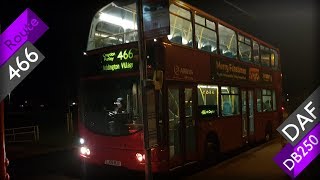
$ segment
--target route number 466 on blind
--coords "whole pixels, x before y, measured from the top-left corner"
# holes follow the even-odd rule
[[[36,63],[39,57],[37,53],[35,52],[28,52],[28,48],[26,47],[24,50],[25,54],[24,54],[27,60],[20,60],[19,56],[16,57],[16,65],[18,68],[19,69],[14,69],[10,64],[9,66],[9,70],[10,80],[12,80],[16,75],[19,78],[22,76],[18,73],[21,71],[28,71],[30,68],[30,63]]]

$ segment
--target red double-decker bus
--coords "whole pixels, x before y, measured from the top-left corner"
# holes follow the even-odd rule
[[[221,153],[228,152],[255,143],[269,140],[281,120],[281,93],[282,89],[279,50],[267,43],[222,21],[203,11],[181,1],[172,0],[169,5],[170,17],[170,36],[147,41],[147,66],[148,78],[156,81],[157,86],[148,87],[147,94],[147,107],[150,137],[152,147],[151,160],[153,172],[162,172],[200,160],[216,160]],[[79,112],[80,154],[87,164],[119,166],[134,170],[144,170],[145,165],[143,139],[143,125],[139,106],[140,88],[137,21],[136,6],[135,1],[129,1],[125,3],[116,1],[107,5],[98,11],[92,21],[87,47],[82,64],[82,72],[79,89]]]

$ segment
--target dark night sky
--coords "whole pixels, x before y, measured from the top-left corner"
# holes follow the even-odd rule
[[[248,0],[244,1],[236,0],[186,0],[190,3],[239,28],[267,42],[272,44],[280,49],[284,82],[284,90],[291,95],[295,96],[303,92],[308,93],[319,83],[317,67],[319,67],[319,63],[316,59],[317,36],[316,32],[320,32],[316,23],[318,19],[315,0],[280,0],[274,1],[266,0],[254,1]],[[77,58],[79,59],[86,47],[87,39],[91,20],[96,11],[111,1],[88,1],[84,3],[77,1],[59,0],[55,1],[35,0],[1,0],[0,7],[0,22],[3,31],[10,24],[28,7],[36,13],[49,26],[49,30],[34,44],[47,58],[25,79],[23,83],[16,88],[13,93],[28,99],[34,97],[40,99],[44,98],[58,106],[65,101],[68,94],[74,94],[75,90],[71,87],[76,84],[75,74]],[[233,3],[237,8],[231,6],[228,2]]]

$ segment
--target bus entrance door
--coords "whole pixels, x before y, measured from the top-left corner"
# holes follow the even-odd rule
[[[181,110],[180,111],[181,101],[181,92],[178,87],[170,87],[167,92],[168,104],[168,120],[169,120],[168,124],[169,134],[168,133],[169,139],[168,145],[170,169],[172,169],[183,165],[182,141],[181,137],[182,133]]]
[[[242,104],[242,132],[243,142],[246,143],[250,143],[248,144],[254,143],[254,111],[253,94],[253,90],[241,90]]]
[[[183,135],[184,143],[183,141],[184,146],[184,150],[185,158],[184,156],[185,164],[187,164],[193,162],[197,159],[197,138],[196,134],[195,117],[195,112],[193,111],[194,107],[195,92],[192,88],[185,88],[184,91],[183,101],[182,102],[183,106],[181,109],[185,110],[182,112],[183,116],[182,115],[185,129],[184,127],[183,130],[184,130]]]
[[[169,134],[169,146],[170,168],[172,169],[192,162],[197,159],[196,133],[195,118],[193,109],[195,101],[192,100],[195,98],[195,90],[192,88],[186,88],[182,89],[174,88],[168,88],[168,100]]]

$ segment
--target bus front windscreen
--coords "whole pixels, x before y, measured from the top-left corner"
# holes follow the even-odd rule
[[[126,79],[109,80],[111,79],[95,80],[82,80],[80,84],[80,117],[86,128],[95,133],[104,135],[117,136],[129,135],[142,129],[141,119],[139,118],[138,101],[138,81],[135,79],[124,78]]]

